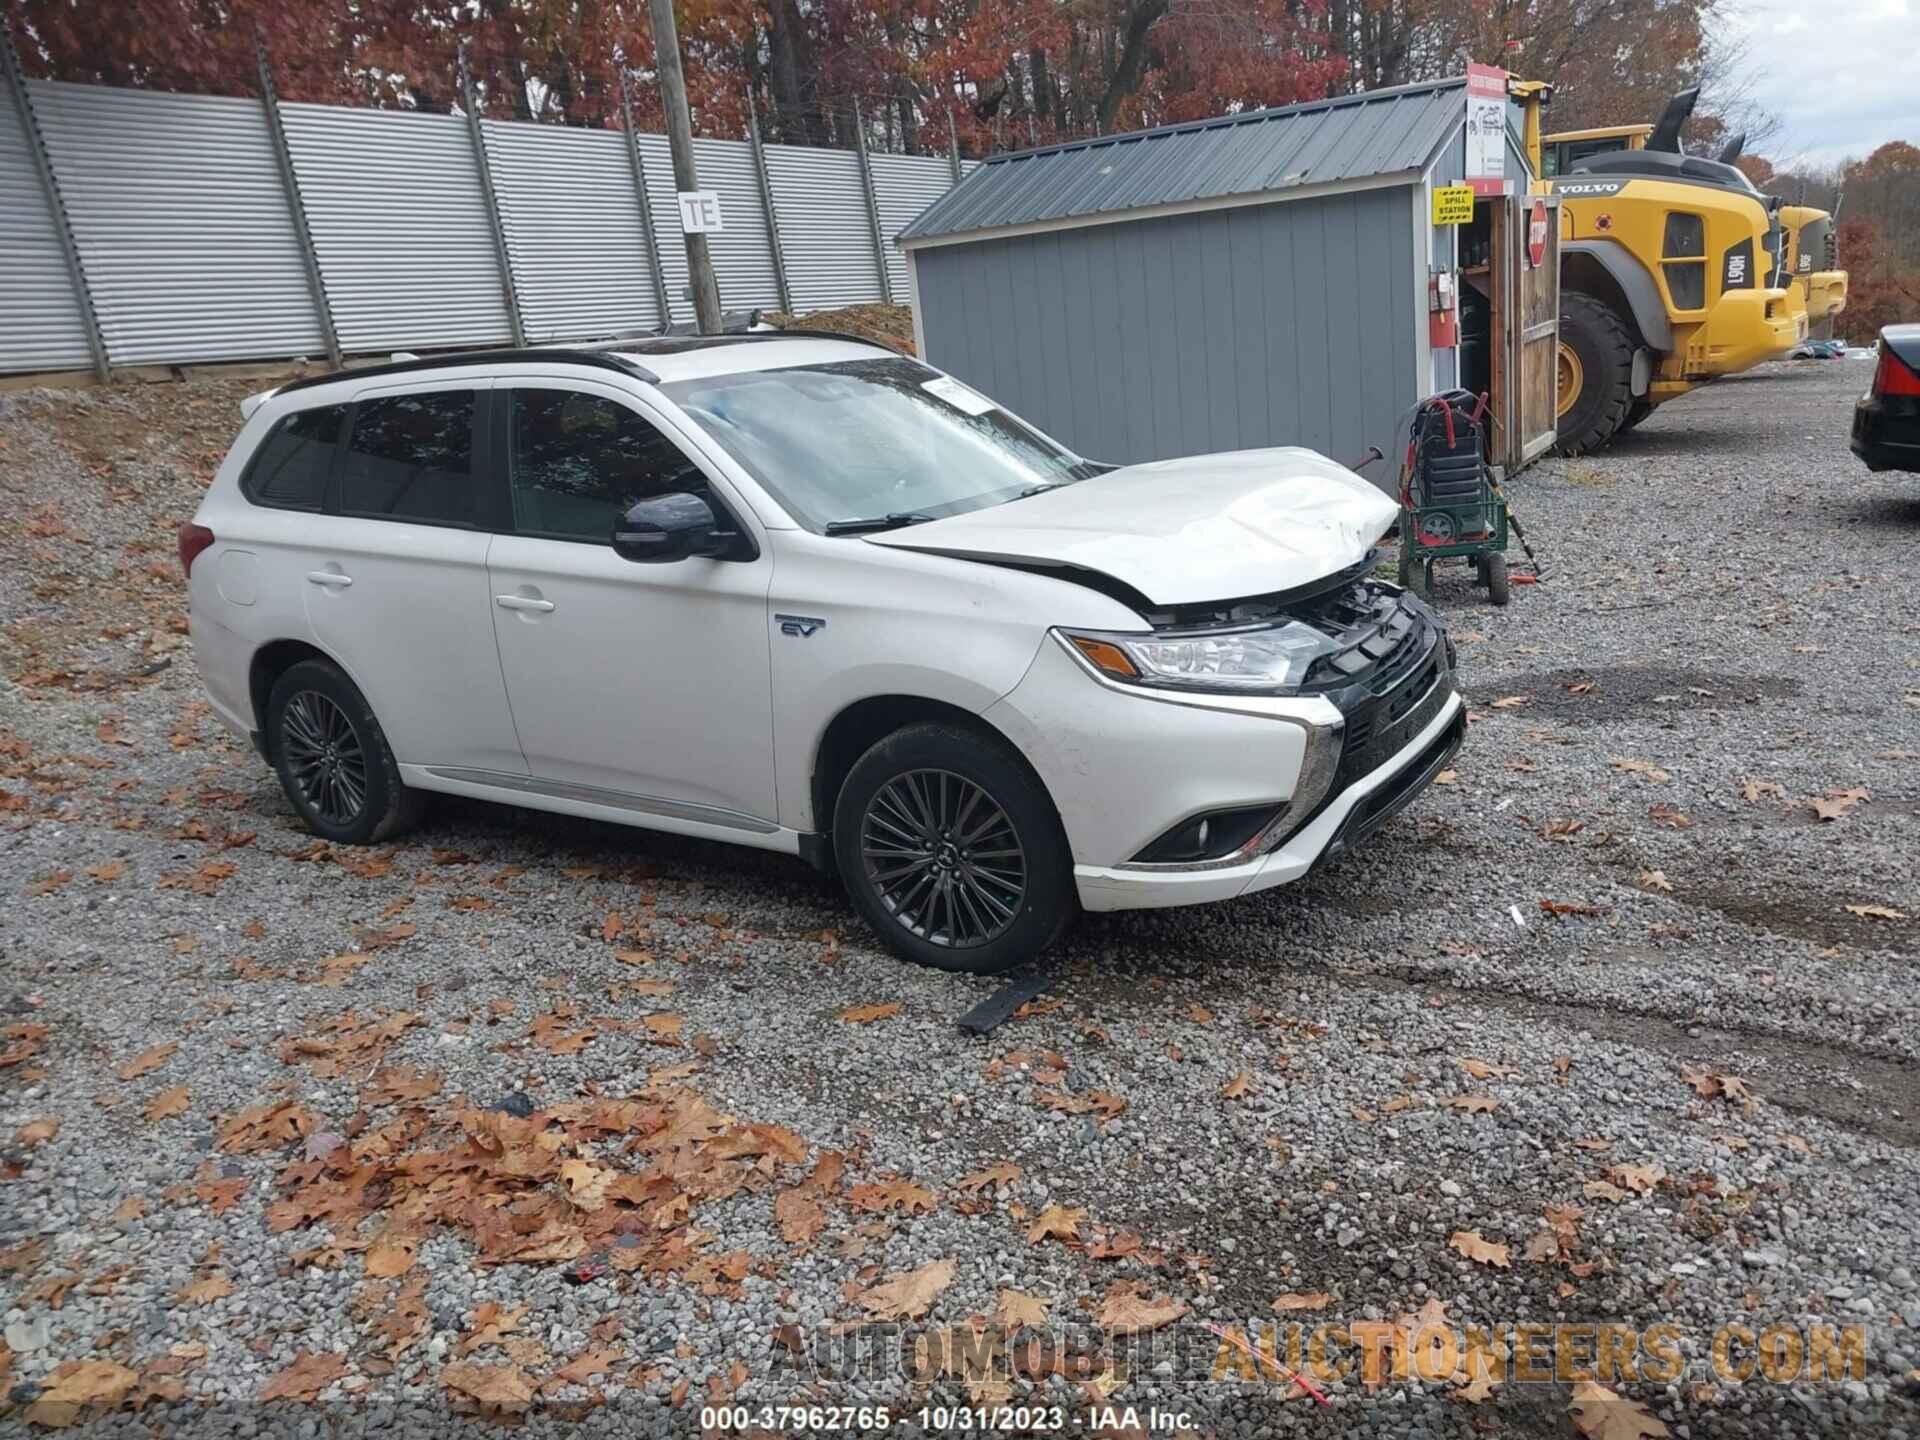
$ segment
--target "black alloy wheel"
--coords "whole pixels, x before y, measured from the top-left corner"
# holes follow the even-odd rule
[[[1032,766],[1003,739],[976,725],[922,721],[904,726],[871,745],[850,768],[835,797],[830,819],[835,865],[856,908],[888,949],[916,963],[951,971],[988,974],[1029,963],[1057,939],[1079,911],[1072,852],[1053,801]]]
[[[282,715],[281,740],[288,774],[314,812],[330,824],[349,827],[365,809],[368,789],[368,772],[365,748],[347,713],[329,697],[314,690],[301,690],[289,698]]]
[[[424,811],[425,795],[403,784],[397,760],[365,697],[339,667],[324,659],[312,658],[295,663],[275,679],[262,715],[267,749],[288,799],[313,833],[333,843],[366,844],[391,838],[413,825]]]
[[[910,770],[887,781],[868,801],[861,827],[861,856],[867,877],[881,903],[906,931],[932,945],[963,948],[985,944],[1006,933],[1018,915],[1027,890],[1027,855],[1016,826],[998,802],[976,783],[946,770]]]

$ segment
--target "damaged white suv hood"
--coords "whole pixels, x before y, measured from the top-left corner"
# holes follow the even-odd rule
[[[1286,447],[1220,453],[1130,466],[1036,495],[867,537],[870,543],[988,561],[1019,561],[1096,570],[1131,587],[1156,605],[1175,605],[1276,592],[1304,586],[1359,562],[1394,521],[1396,502],[1354,472],[1309,449]]]

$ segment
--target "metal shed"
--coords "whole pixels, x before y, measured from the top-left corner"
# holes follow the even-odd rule
[[[992,157],[895,237],[906,254],[919,352],[1089,456],[1129,463],[1208,451],[1298,443],[1347,461],[1374,445],[1390,449],[1396,422],[1420,397],[1461,384],[1491,393],[1496,462],[1513,469],[1552,444],[1558,297],[1553,197],[1534,197],[1504,73],[1475,67],[1474,75]],[[1384,487],[1395,484],[1389,464],[1367,472]]]

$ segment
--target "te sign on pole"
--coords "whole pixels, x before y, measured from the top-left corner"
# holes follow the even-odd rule
[[[683,234],[701,234],[725,231],[724,227],[720,198],[716,191],[682,191],[677,193]]]
[[[1505,193],[1507,73],[1500,68],[1469,64],[1466,91],[1466,179],[1476,195],[1494,195]]]

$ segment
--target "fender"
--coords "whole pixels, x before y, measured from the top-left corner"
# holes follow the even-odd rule
[[[1671,353],[1674,348],[1673,332],[1665,308],[1651,274],[1625,247],[1614,241],[1603,239],[1581,239],[1562,242],[1561,250],[1562,264],[1569,254],[1586,254],[1600,264],[1617,283],[1625,297],[1646,345],[1659,353]]]

